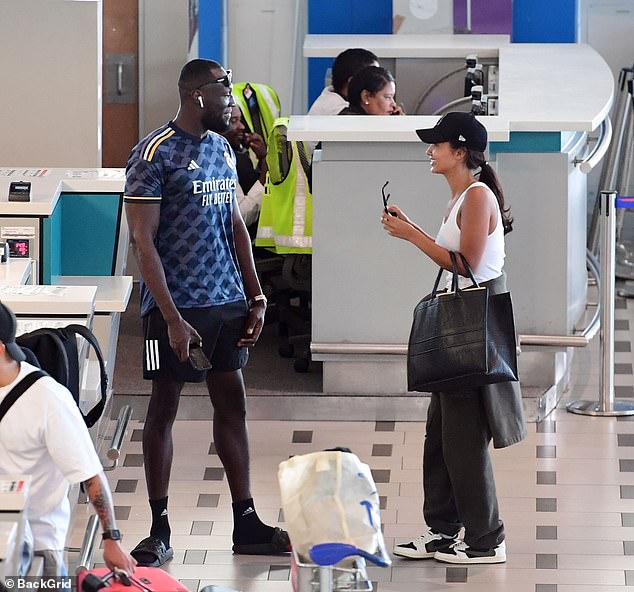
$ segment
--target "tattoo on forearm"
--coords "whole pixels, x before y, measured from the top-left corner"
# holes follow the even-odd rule
[[[85,482],[86,490],[89,498],[103,529],[106,530],[114,529],[116,526],[114,516],[112,503],[109,491],[105,490],[101,481],[98,477],[93,477]]]

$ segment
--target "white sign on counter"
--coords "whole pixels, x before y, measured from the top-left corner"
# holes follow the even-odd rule
[[[1,238],[5,239],[10,238],[18,238],[22,239],[35,238],[35,227],[28,227],[24,226],[16,227],[3,226],[0,230],[0,234]]]
[[[25,286],[0,286],[0,295],[16,295],[31,296],[40,295],[50,297],[62,298],[66,295],[68,288],[64,286],[36,285],[32,286],[23,285]]]
[[[50,173],[49,169],[20,169],[2,168],[0,171],[0,176],[5,177],[42,177],[46,176]]]
[[[101,179],[105,178],[120,179],[124,178],[125,174],[123,169],[81,169],[77,170],[66,170],[66,177],[77,179],[79,178],[84,179]]]

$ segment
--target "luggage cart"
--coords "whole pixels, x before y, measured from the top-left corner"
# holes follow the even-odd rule
[[[372,592],[373,586],[367,572],[365,558],[381,567],[387,567],[391,564],[383,558],[363,551],[351,545],[332,543],[314,545],[310,551],[312,562],[304,561],[293,551],[291,566],[291,580],[293,587],[293,592]]]

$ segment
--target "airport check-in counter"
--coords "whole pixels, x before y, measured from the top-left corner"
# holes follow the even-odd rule
[[[17,320],[17,336],[44,327],[60,328],[72,324],[79,324],[92,329],[97,290],[96,286],[10,285],[0,285],[0,300],[14,312]],[[86,359],[86,344],[81,338],[80,351],[80,381],[81,389],[79,405],[85,413],[99,400],[98,381],[93,380],[96,369],[91,368]]]
[[[131,407],[123,406],[113,433],[109,434],[113,382],[120,317],[127,307],[132,289],[132,277],[125,275],[129,236],[123,205],[124,171],[120,169],[91,169],[19,168],[0,168],[0,240],[9,256],[7,262],[0,262],[0,299],[15,312],[18,322],[18,334],[45,327],[62,327],[74,323],[89,327],[97,338],[105,360],[108,378],[107,401],[102,418],[89,430],[97,451],[105,462],[104,471],[116,468],[127,425],[131,417]],[[101,396],[100,367],[94,352],[83,338],[78,338],[80,371],[79,405],[84,413],[93,408]],[[93,516],[89,519],[77,564],[90,567],[98,529],[98,519]],[[78,487],[73,487],[69,494],[76,519],[82,519],[81,512],[75,513]],[[4,510],[0,499],[0,514]]]
[[[110,388],[113,380],[120,315],[126,309],[132,289],[132,276],[125,276],[129,238],[123,203],[124,173],[123,169],[95,169],[21,168],[0,168],[0,242],[4,242],[10,255],[8,263],[0,263],[0,285],[9,286],[28,282],[41,285],[95,286],[97,291],[94,300],[94,321],[91,314],[91,327],[97,336],[105,359]],[[29,201],[9,201],[11,183],[25,182],[31,182]],[[17,281],[17,275],[3,276],[3,269],[16,268],[30,260],[30,278]],[[40,316],[40,326],[46,326],[46,317]],[[96,364],[94,353],[90,363]]]
[[[434,126],[439,116],[372,117],[292,116],[289,128],[289,139],[323,143],[313,160],[313,207],[312,356],[324,363],[324,393],[406,393],[406,347],[414,305],[431,290],[438,268],[412,245],[388,236],[381,227],[381,187],[388,179],[392,203],[397,204],[430,234],[437,233],[450,194],[444,177],[429,173],[429,158],[413,130]],[[499,115],[480,118],[489,133],[488,160],[496,168],[515,220],[514,231],[506,237],[506,269],[513,295],[518,333],[524,336],[520,375],[524,386],[548,387],[566,378],[578,329],[586,322],[587,286],[586,253],[587,199],[586,173],[598,163],[610,137],[604,133],[591,163],[579,163],[592,148],[587,146],[587,135],[604,126],[613,99],[613,79],[609,67],[593,49],[583,44],[512,44],[496,35],[486,49],[499,63]],[[471,36],[307,36],[304,54],[310,57],[333,57],[347,47],[366,47],[381,58],[416,60],[423,71],[427,56],[477,54],[485,45],[479,35],[470,46]],[[397,101],[401,83],[396,69]]]
[[[31,477],[27,475],[0,475],[0,583],[4,583],[5,578],[18,576],[22,557],[22,543],[25,535],[26,515],[25,511],[30,490]]]

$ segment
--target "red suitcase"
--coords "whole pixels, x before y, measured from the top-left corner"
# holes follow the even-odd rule
[[[154,567],[137,567],[133,574],[128,575],[123,572],[113,572],[106,568],[98,568],[80,573],[78,577],[77,591],[82,592],[96,592],[100,590],[107,592],[189,592],[185,586],[164,570]]]

